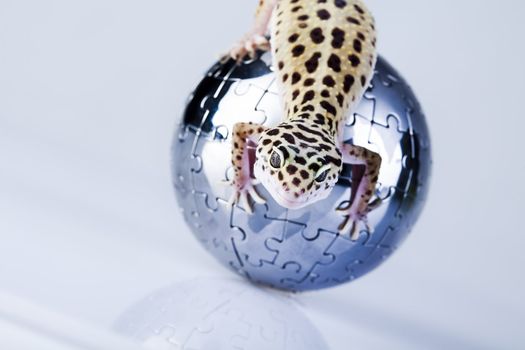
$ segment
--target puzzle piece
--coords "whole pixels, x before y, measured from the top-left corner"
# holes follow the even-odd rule
[[[257,104],[255,108],[258,111],[263,112],[266,118],[265,121],[265,125],[271,127],[278,125],[282,120],[283,110],[283,106],[282,99],[279,93],[271,92],[267,89],[266,89],[264,94],[260,100]]]
[[[375,103],[375,98],[370,98],[370,92],[374,89],[371,87],[367,89],[369,93],[368,95],[363,95],[360,102],[355,110],[350,112],[345,122],[345,127],[352,127],[354,126],[356,115],[370,122],[373,120],[374,115]]]
[[[233,90],[220,100],[215,108],[213,119],[214,124],[230,131],[232,130],[235,123],[240,120],[244,122],[251,122],[257,124],[264,124],[266,120],[266,117],[263,111],[256,110],[256,107],[265,94],[265,89],[257,87],[257,86],[244,82],[234,82],[229,88]],[[239,104],[239,97],[238,93],[242,93],[243,104]]]
[[[282,284],[281,279],[286,278],[290,278],[291,279],[297,277],[301,268],[300,264],[293,262],[285,263],[284,266],[279,266],[269,262],[263,261],[261,267],[257,267],[248,266],[246,269],[250,280],[254,282],[261,283],[270,287],[283,288]]]
[[[361,259],[366,259],[369,253],[362,248],[368,238],[367,232],[361,232],[359,238],[355,241],[350,240],[348,237],[338,236],[328,248],[325,252],[334,256],[335,258],[332,264],[328,265],[316,265],[309,274],[308,280],[303,283],[324,284],[332,284],[341,283],[350,279],[350,274],[348,273],[347,266],[356,260]]]
[[[345,126],[343,133],[343,138],[344,142],[364,147],[369,147],[369,136],[371,131],[372,125],[372,121],[366,118],[359,114],[354,114],[353,121],[351,126]]]
[[[401,83],[401,80],[390,79],[388,84],[384,84],[385,77],[381,72],[385,70],[388,65],[384,60],[379,60],[377,64],[378,65],[377,72],[373,78],[373,89],[370,89],[365,92],[364,98],[374,102],[373,119],[374,123],[387,127],[388,125],[387,118],[396,118],[398,122],[398,131],[403,132],[409,130],[410,126],[406,117],[406,107],[404,101],[404,91],[405,85]],[[381,98],[377,100],[376,96],[381,96]]]
[[[336,257],[327,252],[328,248],[334,241],[337,235],[331,232],[326,231],[322,229],[318,229],[316,237],[305,237],[303,233],[305,225],[301,225],[296,223],[288,222],[287,225],[293,224],[298,227],[288,232],[284,232],[280,239],[270,238],[266,243],[269,249],[280,251],[282,243],[286,240],[287,249],[292,249],[296,251],[295,255],[292,251],[290,255],[298,258],[294,261],[286,261],[286,259],[278,255],[274,262],[275,265],[284,267],[288,264],[294,264],[299,267],[297,275],[293,277],[282,278],[280,283],[287,284],[292,287],[296,284],[304,281],[312,270],[318,265],[327,265],[333,263]]]
[[[233,243],[242,261],[251,265],[260,267],[263,261],[272,262],[275,258],[276,252],[268,249],[264,249],[266,240],[270,237],[278,237],[282,229],[282,223],[271,219],[267,219],[265,215],[268,207],[265,203],[264,205],[254,205],[254,214],[250,215],[237,206],[232,209],[232,213],[230,225],[232,229],[244,232],[244,228],[249,229],[251,235],[248,241],[245,234],[241,237],[237,237],[233,239]],[[256,257],[250,256],[254,253],[257,253]]]

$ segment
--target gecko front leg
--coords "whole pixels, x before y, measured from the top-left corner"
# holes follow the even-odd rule
[[[231,183],[234,187],[234,191],[228,205],[240,204],[242,208],[251,214],[253,211],[250,199],[251,197],[256,203],[263,204],[266,202],[255,189],[254,185],[257,181],[251,177],[251,165],[247,149],[248,141],[257,143],[260,134],[266,130],[265,126],[251,123],[238,123],[234,125],[232,136],[233,141],[232,146],[232,163],[234,170],[234,177]]]
[[[253,58],[257,50],[261,50],[266,51],[270,49],[270,45],[266,35],[268,31],[268,25],[274,8],[279,0],[260,0],[256,13],[254,24],[250,31],[235,45],[231,49],[228,56],[239,62],[246,56]]]
[[[365,148],[348,144],[344,144],[342,148],[343,162],[353,164],[352,193],[351,198],[347,205],[336,209],[341,211],[345,214],[345,219],[338,228],[340,233],[349,232],[352,240],[357,240],[359,233],[357,222],[362,221],[366,223],[367,214],[376,204],[369,203],[373,195],[378,178],[381,162],[381,157],[376,153]],[[359,172],[359,166],[364,167],[364,171]]]

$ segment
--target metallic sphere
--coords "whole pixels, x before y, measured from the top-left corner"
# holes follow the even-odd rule
[[[267,200],[266,205],[254,204],[254,214],[250,215],[239,207],[226,206],[233,189],[223,182],[232,178],[233,171],[231,164],[231,129],[236,122],[252,122],[274,127],[282,119],[282,103],[271,64],[271,55],[266,53],[256,59],[236,66],[233,62],[217,63],[211,68],[191,95],[182,120],[174,136],[172,151],[172,174],[177,199],[186,221],[196,238],[222,263],[252,281],[282,289],[301,291],[328,287],[352,280],[374,269],[396,250],[405,238],[421,212],[428,188],[431,163],[429,134],[421,108],[411,89],[401,77],[383,58],[379,58],[374,77],[357,110],[349,117],[345,127],[344,141],[365,147],[381,155],[382,161],[376,195],[383,200],[381,206],[369,213],[368,220],[372,233],[363,228],[357,241],[336,232],[343,217],[334,209],[350,198],[351,184],[351,166],[344,165],[338,183],[327,198],[300,209],[287,209],[278,205],[260,184],[257,189]]]

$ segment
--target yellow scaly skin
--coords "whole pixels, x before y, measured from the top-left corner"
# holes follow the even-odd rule
[[[284,102],[284,117],[282,123],[273,128],[247,123],[238,123],[234,126],[233,135],[232,162],[235,172],[233,180],[234,193],[229,203],[239,203],[249,212],[253,212],[250,198],[261,204],[265,201],[256,191],[245,146],[249,139],[257,145],[253,174],[279,204],[290,209],[300,208],[327,197],[337,182],[343,163],[364,167],[364,172],[355,171],[359,176],[353,176],[352,196],[347,205],[336,209],[343,212],[344,219],[339,228],[340,233],[349,232],[352,239],[357,239],[359,232],[357,223],[361,221],[366,224],[366,215],[372,208],[370,202],[375,190],[381,163],[380,155],[361,147],[343,143],[342,136],[345,118],[358,104],[373,75],[376,58],[374,20],[361,0],[261,0],[253,29],[229,52],[232,59],[241,60],[245,55],[253,56],[255,50],[271,48]],[[272,23],[271,46],[264,37],[270,18]]]

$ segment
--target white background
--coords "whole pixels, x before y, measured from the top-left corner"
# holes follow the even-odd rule
[[[113,0],[74,1],[0,0],[0,290],[104,329],[109,328],[116,317],[138,299],[167,284],[199,276],[231,276],[202,249],[186,228],[175,204],[170,177],[169,152],[172,133],[188,93],[214,60],[249,28],[256,2],[243,0],[163,1]],[[379,50],[411,83],[425,110],[432,135],[434,162],[432,185],[427,207],[410,237],[386,265],[349,285],[294,297],[333,349],[362,348],[524,348],[525,306],[523,204],[524,159],[523,155],[525,56],[523,44],[525,5],[519,1],[463,1],[369,0],[379,31]]]

